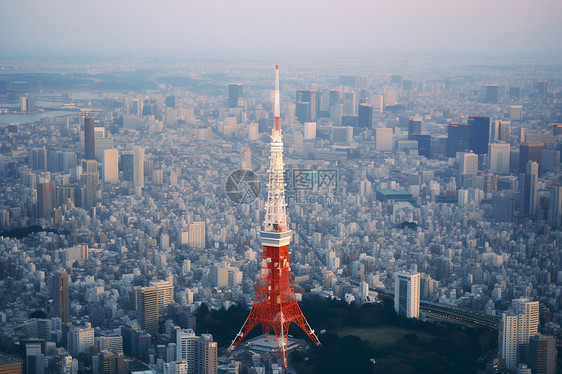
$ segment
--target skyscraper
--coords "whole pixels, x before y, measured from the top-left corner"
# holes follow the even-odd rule
[[[45,357],[43,353],[42,341],[34,341],[32,342],[25,342],[25,363],[24,368],[25,374],[44,374],[45,372],[46,361]]]
[[[459,152],[459,174],[464,175],[473,175],[477,174],[478,170],[478,156],[471,152]]]
[[[523,110],[523,106],[519,105],[511,105],[510,108],[509,115],[509,119],[512,121],[521,121],[522,119]]]
[[[55,193],[54,186],[49,182],[42,183],[37,183],[37,216],[40,218],[49,218],[53,212],[55,199]]]
[[[517,366],[518,330],[520,322],[521,316],[512,312],[503,313],[500,322],[498,330],[499,332],[498,345],[501,356],[508,370],[514,370]]]
[[[53,275],[51,287],[51,296],[53,299],[53,313],[54,317],[60,318],[62,323],[70,322],[69,299],[69,277],[68,273],[64,270],[59,270]]]
[[[410,139],[410,140],[414,139],[414,135],[416,135],[421,134],[422,128],[422,123],[421,119],[409,119],[408,124],[408,139]]]
[[[498,103],[499,91],[499,86],[496,84],[492,84],[486,86],[484,102],[486,103],[490,103],[495,104],[493,103]]]
[[[118,150],[115,148],[111,149],[105,149],[103,153],[103,181],[106,183],[118,183],[119,179],[119,175],[118,162],[119,159]]]
[[[139,287],[135,289],[135,302],[137,317],[139,320],[141,328],[150,334],[155,335],[158,333],[158,321],[159,317],[158,298],[158,291],[156,287]]]
[[[309,122],[313,122],[317,121],[319,112],[319,102],[318,91],[314,90],[298,90],[296,94],[297,114],[296,112],[297,117],[301,123]],[[308,105],[302,105],[306,103]]]
[[[176,361],[180,361],[185,360],[188,362],[188,374],[196,374],[196,368],[194,364],[195,360],[195,341],[197,337],[192,329],[184,329],[176,331]]]
[[[377,151],[392,151],[393,147],[393,128],[375,128],[375,147]]]
[[[84,159],[91,160],[95,159],[95,131],[94,118],[85,115],[84,120],[84,140],[85,148]]]
[[[70,330],[68,343],[69,347],[69,351],[74,357],[81,353],[91,354],[91,351],[94,346],[94,330],[89,322],[82,326],[72,326]]]
[[[268,198],[265,204],[266,210],[264,228],[260,235],[263,244],[262,263],[256,296],[250,313],[228,350],[230,353],[238,345],[253,328],[260,324],[264,333],[273,330],[277,340],[282,366],[287,369],[287,356],[288,334],[291,323],[297,324],[309,337],[316,345],[321,344],[305,318],[297,301],[293,286],[289,258],[289,244],[292,236],[292,232],[287,223],[284,180],[283,145],[280,122],[279,71],[277,65],[276,70],[274,105],[274,127],[272,133],[271,151],[268,190]]]
[[[208,334],[203,334],[194,340],[194,358],[193,365],[195,369],[194,373],[199,374],[216,374],[218,370],[217,361],[218,347],[217,343],[213,341],[212,335]],[[189,371],[189,367],[192,363],[188,362],[188,373]]]
[[[489,146],[488,156],[489,170],[492,173],[509,173],[510,169],[510,144],[506,143],[490,143]]]
[[[242,98],[243,92],[243,85],[241,84],[229,84],[228,89],[228,107],[231,108],[236,108],[240,106],[240,99]]]
[[[537,85],[538,95],[541,97],[546,97],[548,94],[548,81],[544,80],[540,81],[537,81]]]
[[[488,150],[488,146],[490,137],[490,118],[488,117],[470,116],[468,120],[469,132],[469,146],[470,150],[477,154],[486,154]]]
[[[539,168],[537,163],[533,161],[529,161],[527,165],[525,174],[520,174],[519,188],[520,190],[520,214],[526,216],[534,215],[536,211],[537,199],[537,184]]]
[[[144,187],[144,160],[145,156],[144,152],[144,148],[138,147],[133,150],[133,186],[136,188],[140,188]]]
[[[136,287],[134,291],[135,293],[135,307],[141,328],[153,335],[158,333],[159,322],[162,322],[166,316],[168,305],[173,304],[173,284],[170,279],[165,281],[152,281],[149,287]]]
[[[493,124],[490,139],[491,142],[509,142],[510,141],[511,121],[495,120]]]
[[[544,143],[540,142],[523,142],[520,144],[519,161],[519,173],[526,173],[527,163],[530,161],[534,161],[540,165],[542,157],[542,151],[544,147]]]
[[[395,285],[394,308],[397,314],[409,318],[419,318],[420,300],[420,274],[418,273],[413,274],[399,273],[395,275]]]
[[[518,363],[526,361],[530,337],[536,335],[538,329],[539,319],[539,302],[534,302],[527,299],[513,299],[511,309],[503,314],[499,325],[498,334],[498,342],[500,354],[506,365],[507,369],[511,370],[515,370]]]
[[[466,124],[450,123],[448,127],[448,135],[446,149],[446,157],[456,157],[456,152],[467,152],[469,149],[469,126]]]
[[[206,242],[205,221],[197,221],[189,224],[189,246],[195,248],[205,248]]]
[[[342,99],[341,91],[339,90],[330,90],[329,93],[329,107],[331,107],[338,103],[341,103]]]
[[[373,111],[372,106],[367,104],[361,104],[359,105],[358,114],[358,127],[370,129],[372,127],[372,123]]]
[[[553,229],[558,229],[562,228],[562,185],[558,184],[554,184],[556,185],[551,186],[550,195],[549,220],[550,224]]]
[[[176,100],[175,96],[166,96],[165,102],[166,108],[170,108],[175,109],[176,107]]]
[[[526,362],[529,338],[537,334],[539,323],[539,301],[530,301],[530,299],[524,298],[520,298],[512,300],[512,308],[515,313],[523,316],[518,327],[518,360],[521,362]]]
[[[166,315],[168,306],[174,302],[174,288],[173,283],[171,279],[167,280],[151,281],[149,286],[156,288],[157,292],[158,316],[159,320],[163,320]]]
[[[536,334],[529,339],[529,345],[527,361],[531,369],[533,374],[556,374],[557,360],[557,346],[555,337],[538,334]]]

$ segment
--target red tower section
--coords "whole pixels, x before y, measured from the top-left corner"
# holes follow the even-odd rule
[[[250,313],[240,331],[233,340],[227,352],[232,352],[254,327],[260,324],[264,334],[273,332],[277,340],[282,366],[287,369],[287,341],[290,324],[294,323],[302,329],[316,345],[320,345],[319,340],[305,318],[297,302],[293,286],[290,265],[288,248],[293,231],[288,230],[284,189],[283,145],[280,126],[279,83],[278,66],[276,72],[274,114],[274,126],[272,135],[268,190],[268,199],[265,205],[266,211],[264,229],[260,234],[263,246],[260,274],[255,300]]]

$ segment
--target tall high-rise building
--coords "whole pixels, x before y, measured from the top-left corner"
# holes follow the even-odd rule
[[[478,157],[475,153],[469,152],[459,152],[459,174],[464,175],[473,175],[477,174],[478,170]]]
[[[537,187],[536,183],[538,180],[539,167],[537,163],[533,161],[528,161],[525,174],[520,174],[519,188],[520,190],[520,214],[526,216],[531,216],[536,213],[537,199]]]
[[[135,307],[141,328],[150,334],[154,335],[158,333],[159,322],[162,322],[166,316],[168,305],[173,304],[173,284],[170,279],[165,281],[152,281],[148,287],[137,287],[134,289],[135,303]]]
[[[562,135],[562,123],[552,123],[552,132],[553,136],[557,136]]]
[[[59,270],[53,275],[51,287],[51,296],[53,300],[53,316],[60,318],[62,323],[70,322],[69,295],[69,277],[68,273],[64,270]]]
[[[316,139],[316,133],[317,123],[315,122],[305,122],[304,125],[304,131],[303,140],[309,140]]]
[[[467,152],[469,149],[469,128],[468,124],[450,123],[448,127],[448,135],[446,149],[446,156],[451,158],[456,157],[457,152]]]
[[[421,119],[409,119],[408,122],[408,139],[413,140],[415,135],[418,135],[422,133],[422,123]]]
[[[506,313],[503,313],[500,322],[498,330],[499,332],[498,344],[501,357],[509,370],[513,370],[517,367],[518,359],[517,353],[518,351],[518,330],[522,317],[515,313],[510,312]]]
[[[151,281],[149,286],[157,289],[157,293],[158,315],[159,320],[163,320],[166,315],[168,306],[174,302],[174,288],[172,280]]]
[[[45,374],[46,359],[44,355],[43,342],[39,341],[31,341],[29,342],[25,342],[25,355],[24,370],[25,374]]]
[[[468,122],[469,130],[469,147],[474,153],[479,154],[486,154],[488,150],[488,146],[490,137],[490,117],[469,116]]]
[[[370,129],[372,126],[373,109],[371,105],[365,104],[361,104],[359,105],[358,114],[358,127],[360,127]]]
[[[318,91],[314,90],[298,90],[296,93],[296,101],[297,109],[296,113],[298,120],[302,123],[309,122],[313,122],[317,121],[319,112],[319,100]]]
[[[166,108],[170,108],[175,109],[176,107],[176,100],[175,96],[171,95],[170,96],[166,96],[165,102]]]
[[[195,341],[197,337],[192,329],[183,329],[176,331],[176,360],[180,361],[184,360],[188,362],[188,374],[196,374],[196,368],[194,364],[195,360]]]
[[[522,299],[514,299],[510,310],[502,315],[498,331],[498,342],[500,354],[505,363],[508,370],[515,370],[518,363],[526,361],[530,337],[536,335],[538,329],[539,319],[539,302],[534,302],[524,298]]]
[[[84,142],[85,146],[84,153],[84,159],[91,160],[95,159],[95,129],[94,118],[85,115],[84,120]]]
[[[512,121],[521,121],[522,119],[523,110],[523,106],[519,105],[511,105],[510,108],[509,115],[509,119]]]
[[[119,159],[118,150],[115,148],[111,149],[105,149],[103,153],[103,181],[106,183],[110,183],[114,184],[119,182],[119,174],[118,161]]]
[[[510,144],[506,143],[490,143],[489,146],[488,155],[489,171],[492,173],[506,173],[506,174],[510,172]]]
[[[80,177],[80,185],[86,188],[85,205],[87,207],[93,206],[95,201],[97,197],[97,193],[99,188],[99,178],[98,165],[97,160],[94,159],[90,160],[82,160],[81,164],[82,168],[82,174]]]
[[[499,91],[499,86],[496,84],[492,84],[486,86],[484,101],[484,103],[491,103],[493,104],[498,103]]]
[[[509,91],[509,96],[512,98],[519,98],[521,93],[521,88],[517,86],[510,86]]]
[[[139,287],[135,289],[135,304],[137,315],[141,328],[150,334],[154,335],[158,334],[158,322],[159,318],[158,297],[158,291],[156,287]]]
[[[53,185],[49,182],[43,183],[37,183],[37,216],[40,218],[47,218],[51,217],[54,208],[55,200],[55,190]]]
[[[22,112],[26,112],[28,109],[28,98],[24,96],[22,96],[21,98],[20,96],[19,107],[19,111]]]
[[[206,238],[205,221],[197,221],[189,224],[189,246],[195,248],[205,248],[206,244]]]
[[[529,339],[529,344],[527,361],[531,369],[533,374],[556,374],[557,370],[557,345],[555,337],[538,334],[536,334]]]
[[[90,323],[87,323],[83,326],[73,326],[70,328],[68,346],[69,344],[69,352],[75,357],[81,353],[85,353],[91,355],[95,340],[94,335],[94,328],[92,328]]]
[[[145,160],[144,148],[138,147],[133,150],[133,186],[136,188],[140,188],[144,187],[144,158]]]
[[[341,90],[330,90],[329,93],[329,107],[331,107],[338,103],[342,103],[342,99]]]
[[[558,184],[554,184],[556,185],[551,186],[550,195],[549,219],[550,224],[553,229],[562,229],[562,185]]]
[[[409,318],[419,318],[420,302],[420,274],[418,273],[413,274],[399,273],[395,275],[395,285],[394,308],[397,314]]]
[[[123,180],[133,182],[134,156],[132,152],[128,152],[126,153],[121,154],[120,158],[119,167],[119,171],[124,173],[123,174]]]
[[[537,85],[538,95],[541,97],[546,97],[548,94],[548,81],[544,80],[540,81],[537,81]]]
[[[375,149],[378,151],[393,151],[393,128],[375,128]]]
[[[523,316],[521,323],[518,329],[518,359],[522,362],[526,362],[528,345],[530,337],[536,335],[538,331],[539,321],[539,302],[524,298],[521,298],[512,300],[512,308],[515,313]]]
[[[255,299],[251,310],[239,333],[235,337],[227,352],[231,352],[259,323],[264,333],[268,333],[272,330],[276,337],[282,365],[285,370],[288,366],[287,359],[288,336],[291,323],[297,324],[309,337],[315,344],[319,344],[319,340],[305,318],[297,301],[293,286],[289,258],[289,246],[292,234],[287,222],[285,194],[283,151],[283,143],[280,122],[279,69],[277,65],[276,70],[274,104],[274,125],[271,138],[268,195],[265,205],[265,219],[264,228],[260,235],[263,247],[260,275]],[[210,344],[214,343],[209,343],[209,348],[216,348]]]
[[[243,93],[243,85],[241,84],[229,84],[228,87],[228,104],[229,108],[236,108],[240,106]]]
[[[511,121],[494,120],[492,127],[490,137],[490,142],[509,142],[510,141]]]
[[[542,156],[542,151],[544,147],[544,143],[540,142],[523,142],[520,144],[519,161],[519,173],[526,173],[527,163],[530,161],[535,161],[540,167]]]
[[[208,334],[202,334],[201,336],[195,339],[194,344],[195,352],[193,365],[195,369],[194,373],[199,374],[216,374],[218,371],[217,359],[218,345],[213,339],[212,335]],[[189,371],[189,367],[191,363],[188,362],[188,373]]]

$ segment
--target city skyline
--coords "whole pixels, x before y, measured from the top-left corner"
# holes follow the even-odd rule
[[[124,3],[83,14],[82,23],[98,18],[106,27],[84,27],[46,47],[54,57],[7,57],[0,59],[0,329],[0,365],[29,374],[123,374],[140,370],[157,374],[278,373],[283,371],[335,373],[401,372],[522,373],[561,366],[556,345],[562,338],[562,107],[561,58],[513,57],[496,50],[497,59],[484,52],[499,39],[498,27],[475,29],[474,38],[490,32],[477,53],[448,51],[449,56],[411,53],[378,51],[387,57],[369,56],[371,37],[355,53],[354,27],[322,34],[318,43],[300,54],[299,48],[317,36],[318,26],[339,10],[346,22],[370,19],[376,7],[389,17],[406,3],[365,5],[357,18],[343,16],[357,6],[328,3],[321,10],[315,1],[303,4],[293,23],[316,14],[305,30],[281,28],[247,40],[245,30],[261,23],[261,7],[236,17],[249,3],[223,5],[210,15],[209,5],[192,4],[209,28],[230,12],[218,31],[233,27],[219,42],[215,34],[203,35],[199,41],[215,41],[216,57],[160,57],[190,27],[175,22],[182,12],[163,18],[162,9]],[[422,22],[429,25],[419,39],[454,18],[451,6],[436,2],[416,6],[389,30],[412,31]],[[62,1],[51,8],[32,6],[18,28],[43,11],[42,21],[68,19],[45,34],[52,36],[75,25],[74,15],[82,6],[71,4],[53,18]],[[231,53],[222,45],[239,36],[249,49],[262,35],[271,35],[270,44],[285,36],[287,41],[275,54],[260,49],[261,57]],[[501,16],[534,24],[538,7],[516,2]],[[507,9],[503,2],[490,4],[490,12],[473,22],[474,27]],[[29,42],[34,28],[19,35],[24,53],[43,53]],[[288,5],[270,4],[264,14],[290,15]],[[456,8],[468,17],[479,11],[479,3]],[[330,40],[334,58],[321,57],[324,40]],[[147,18],[133,39],[124,29]],[[452,31],[449,37],[470,47],[470,39]],[[91,42],[86,57],[73,41]],[[97,46],[108,34],[123,36],[106,42],[107,50]],[[281,81],[272,75],[276,62],[282,67]],[[444,6],[432,16],[424,13],[439,4]],[[195,53],[196,44],[182,45],[182,50]],[[165,21],[171,26],[143,33]],[[110,55],[119,46],[121,55]]]

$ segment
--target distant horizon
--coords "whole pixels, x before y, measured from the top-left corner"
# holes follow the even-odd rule
[[[0,33],[5,37],[0,40],[1,59],[10,58],[85,55],[141,56],[145,54],[183,58],[225,57],[230,58],[293,57],[344,58],[407,55],[456,57],[501,58],[562,58],[562,45],[559,40],[562,30],[558,17],[562,12],[562,2],[554,0],[499,0],[492,2],[481,0],[463,3],[440,0],[415,1],[401,0],[380,3],[359,1],[311,0],[303,3],[295,0],[265,3],[254,0],[242,0],[235,2],[216,0],[186,2],[177,0],[161,3],[148,0],[99,1],[88,3],[60,0],[41,2],[30,0],[4,0],[0,14]]]

